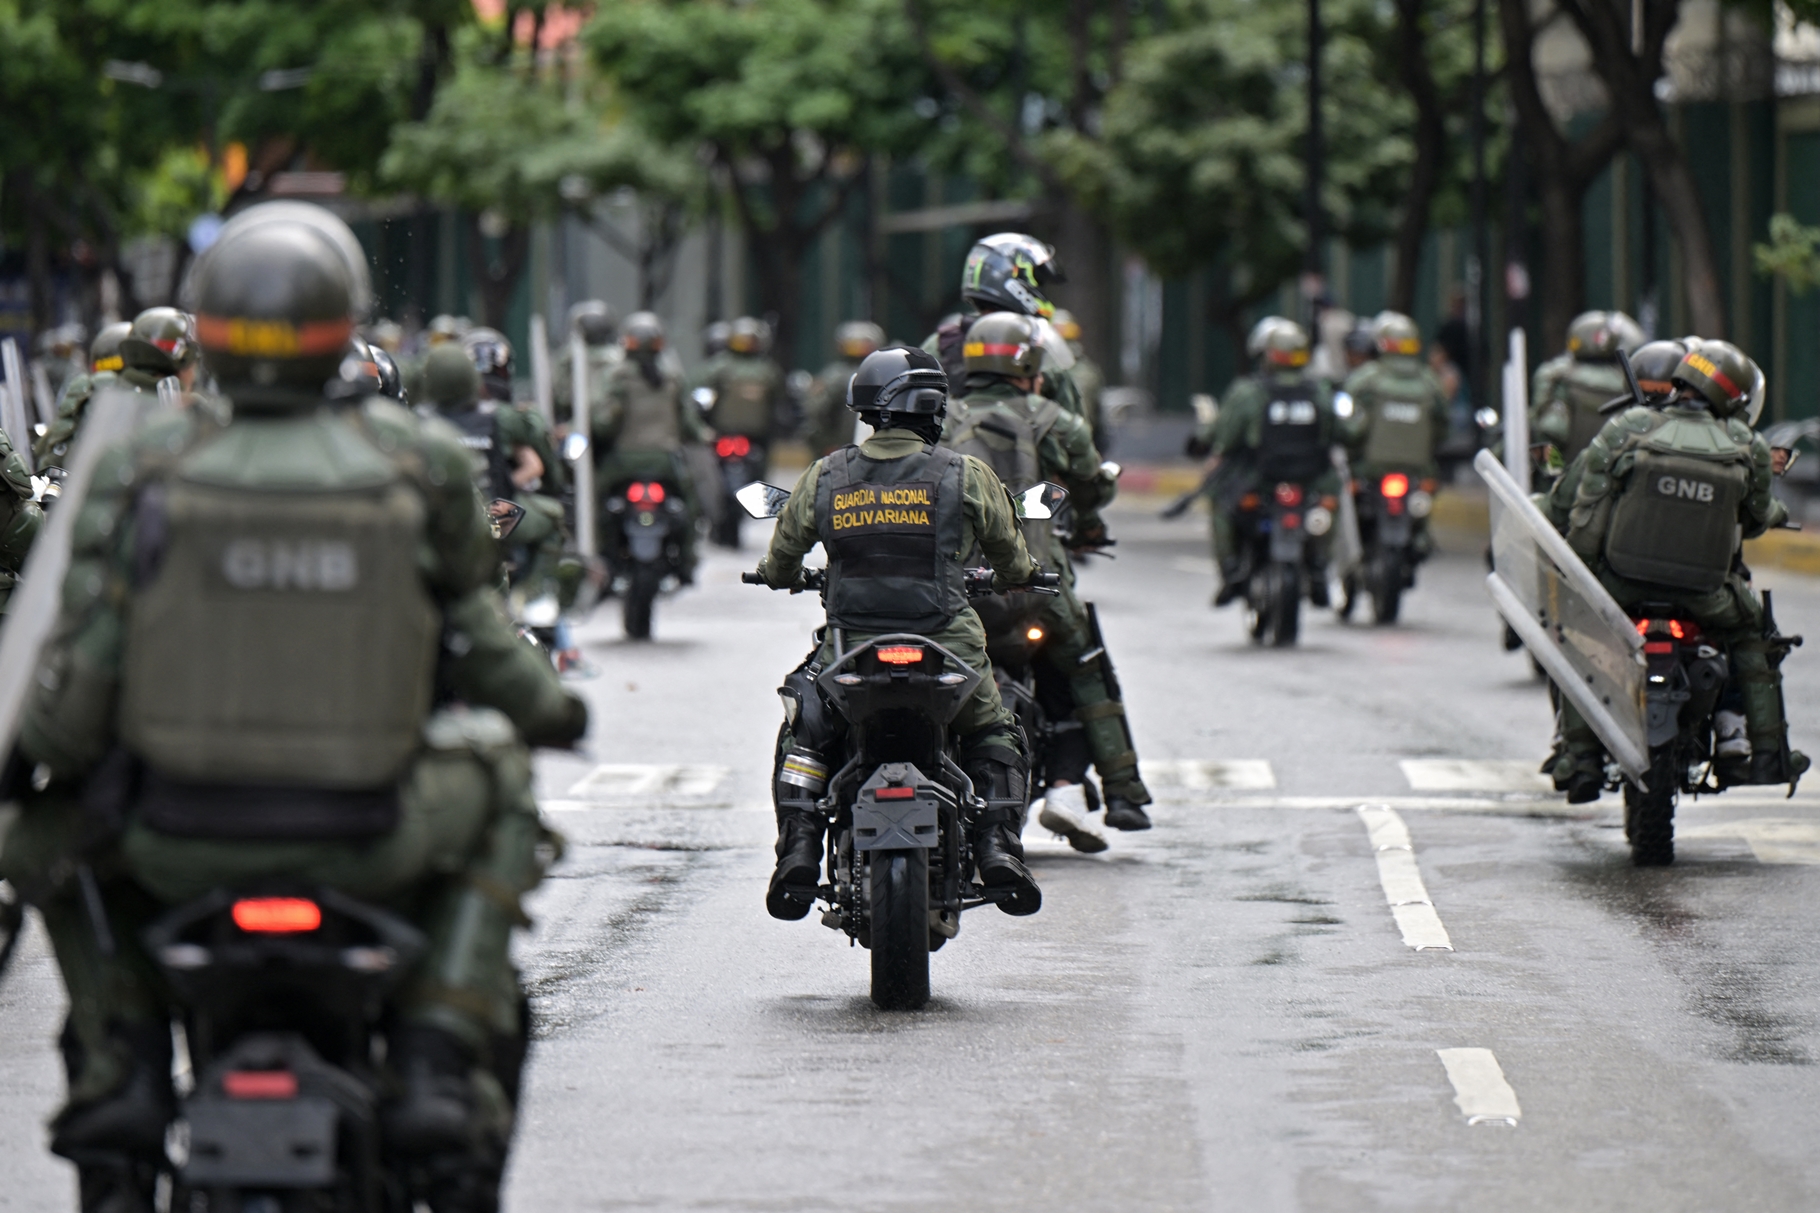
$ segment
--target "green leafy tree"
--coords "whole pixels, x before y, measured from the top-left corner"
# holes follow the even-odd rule
[[[1760,274],[1782,278],[1792,293],[1801,296],[1820,284],[1820,228],[1803,225],[1790,214],[1779,213],[1771,217],[1769,225],[1769,242],[1754,245],[1755,266]]]
[[[587,43],[630,120],[660,146],[701,150],[750,239],[762,307],[775,317],[778,351],[787,360],[795,359],[805,257],[823,232],[840,216],[875,152],[913,152],[932,125],[912,107],[929,88],[898,8],[887,0],[670,0],[625,0],[601,7],[586,32]]]

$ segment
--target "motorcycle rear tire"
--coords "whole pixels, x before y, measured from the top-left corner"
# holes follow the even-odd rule
[[[869,868],[870,884],[869,910],[872,1001],[882,1010],[916,1010],[922,1008],[930,998],[929,854],[927,850],[917,849],[872,852]]]
[[[1625,816],[1634,867],[1668,866],[1674,862],[1674,815],[1679,788],[1674,751],[1675,745],[1671,742],[1653,750],[1648,775],[1649,790],[1641,790],[1627,783],[1625,791],[1626,808]]]
[[[1269,643],[1274,647],[1290,647],[1296,643],[1299,631],[1299,613],[1303,590],[1300,571],[1297,566],[1284,563],[1274,563],[1265,572],[1270,581],[1267,595],[1271,605],[1271,616],[1269,628]]]
[[[1400,599],[1405,583],[1404,558],[1400,552],[1387,551],[1379,554],[1372,572],[1371,585],[1374,623],[1381,625],[1397,623],[1400,613]]]
[[[652,629],[653,606],[662,578],[662,567],[654,563],[636,563],[632,567],[623,599],[622,616],[625,638],[636,640],[650,639]]]

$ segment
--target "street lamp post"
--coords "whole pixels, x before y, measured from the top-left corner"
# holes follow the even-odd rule
[[[1324,138],[1322,116],[1322,82],[1321,65],[1323,34],[1320,0],[1308,0],[1307,102],[1305,212],[1307,243],[1302,283],[1312,335],[1318,340],[1319,300],[1324,293],[1324,249],[1325,227],[1322,200],[1324,172]]]

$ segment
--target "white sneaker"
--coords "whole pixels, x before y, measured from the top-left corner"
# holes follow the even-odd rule
[[[1096,853],[1106,850],[1108,846],[1107,838],[1088,818],[1084,788],[1077,783],[1063,787],[1051,787],[1043,800],[1038,819],[1040,825],[1067,840],[1075,850],[1085,853]]]

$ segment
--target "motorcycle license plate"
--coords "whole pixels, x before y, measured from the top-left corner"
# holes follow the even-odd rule
[[[1379,541],[1382,545],[1402,547],[1410,543],[1412,536],[1412,520],[1406,516],[1385,516],[1379,519]]]
[[[1274,562],[1296,563],[1301,560],[1304,542],[1304,532],[1299,528],[1288,528],[1278,525],[1270,531],[1270,559]]]
[[[330,1100],[315,1095],[268,1101],[214,1099],[192,1100],[183,1110],[189,1138],[188,1156],[181,1169],[185,1182],[197,1186],[319,1187],[332,1183],[335,1177],[337,1112]]]

